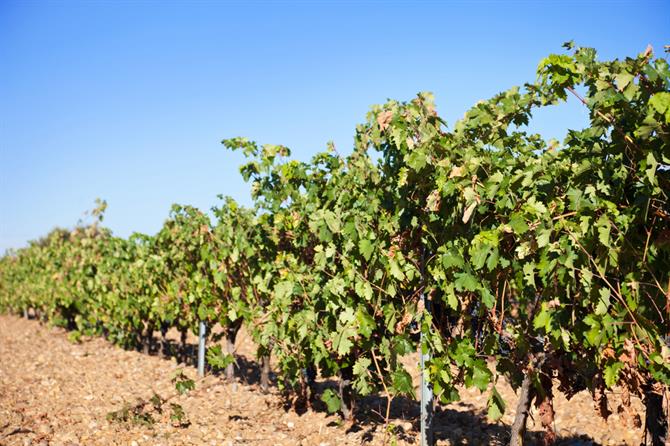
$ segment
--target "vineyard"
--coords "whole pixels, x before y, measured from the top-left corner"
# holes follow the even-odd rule
[[[292,159],[289,148],[237,138],[223,140],[226,149],[242,152],[248,160],[239,170],[252,189],[253,208],[246,208],[223,196],[210,215],[190,206],[174,205],[161,230],[154,236],[135,234],[126,239],[114,236],[103,224],[106,203],[100,200],[87,221],[70,230],[57,229],[0,259],[0,312],[31,316],[68,330],[71,340],[98,335],[122,347],[188,358],[187,338],[207,327],[207,364],[232,379],[235,372],[233,349],[238,332],[243,329],[252,338],[260,371],[260,389],[268,390],[271,370],[286,402],[300,408],[319,402],[348,421],[354,419],[361,399],[376,394],[387,403],[379,416],[388,423],[393,399],[420,399],[424,408],[422,441],[433,444],[433,409],[459,400],[463,387],[485,393],[489,421],[514,413],[508,444],[522,445],[531,404],[539,409],[543,445],[556,442],[553,401],[588,390],[601,417],[630,411],[632,396],[644,401],[644,443],[662,446],[668,435],[667,408],[670,359],[670,65],[650,50],[624,60],[598,61],[595,50],[566,43],[566,54],[552,55],[539,62],[537,80],[478,103],[450,128],[438,115],[431,95],[423,92],[409,102],[390,101],[372,108],[365,122],[356,128],[354,151],[344,157],[332,146],[307,162]],[[567,101],[570,96],[590,111],[588,127],[569,131],[562,143],[531,132],[533,112]],[[518,405],[510,408],[497,385],[503,379],[518,392]],[[422,362],[423,391],[417,396],[411,376]],[[336,379],[337,387],[316,387],[317,379]],[[621,391],[616,406],[607,397],[614,386]],[[176,379],[177,389],[187,391],[193,381]],[[168,332],[179,333],[180,343],[169,342]],[[414,352],[415,364],[402,360]]]

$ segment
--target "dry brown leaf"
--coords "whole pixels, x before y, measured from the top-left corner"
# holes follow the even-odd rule
[[[423,300],[419,300],[417,304],[417,314],[422,313],[425,309],[425,304]]]
[[[471,217],[473,212],[477,205],[477,204],[478,203],[474,202],[467,207],[465,211],[462,219],[463,223],[467,223]]]
[[[553,428],[555,415],[552,399],[548,398],[544,398],[540,404],[538,409],[540,421],[545,431],[542,440],[542,445],[551,445],[555,443],[556,439],[556,434]]]
[[[605,347],[607,348],[603,349],[602,354],[603,358],[614,358],[615,356],[615,351],[610,347]]]
[[[408,312],[403,315],[403,316],[402,320],[397,323],[395,327],[396,334],[400,334],[405,331],[404,330],[407,325],[411,322],[412,318],[412,314]]]
[[[427,209],[432,212],[436,212],[439,210],[441,202],[441,198],[438,190],[437,189],[432,191],[429,195],[427,199],[426,209]]]
[[[449,177],[450,178],[458,177],[463,176],[464,170],[465,169],[461,166],[454,166],[451,171]]]
[[[392,119],[393,115],[394,114],[390,111],[386,110],[378,114],[377,118],[377,122],[381,130],[384,131],[389,125]]]
[[[605,385],[602,377],[597,376],[594,380],[593,397],[594,407],[596,411],[600,417],[606,420],[612,414],[608,407],[608,401],[607,396],[605,393]]]
[[[559,307],[560,307],[560,300],[557,298],[555,298],[547,302],[547,306],[549,309],[553,309]]]
[[[634,367],[637,361],[637,357],[636,353],[635,346],[632,340],[626,339],[624,342],[624,353],[620,357],[621,362],[623,362],[629,365]]]

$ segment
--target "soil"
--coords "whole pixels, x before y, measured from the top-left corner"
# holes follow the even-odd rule
[[[100,338],[85,339],[77,343],[70,342],[66,331],[14,316],[0,316],[0,446],[28,445],[53,446],[94,445],[154,446],[183,445],[223,446],[246,445],[329,446],[371,444],[418,444],[418,403],[407,399],[393,399],[390,427],[386,427],[380,414],[385,413],[386,401],[382,396],[368,397],[359,403],[357,420],[354,424],[343,422],[338,415],[330,415],[319,405],[299,413],[288,406],[275,386],[265,395],[258,386],[258,367],[254,359],[254,347],[248,336],[241,332],[236,342],[237,380],[227,383],[222,375],[210,374],[198,380],[193,365],[178,364],[176,360],[121,349]],[[556,431],[561,445],[632,445],[640,443],[643,434],[632,418],[644,416],[640,401],[633,398],[631,406],[632,417],[616,413],[618,397],[615,390],[610,396],[610,408],[615,412],[606,422],[596,414],[589,393],[581,392],[568,401],[559,394],[554,401]],[[474,389],[463,389],[461,401],[437,409],[436,424],[437,445],[506,444],[517,400],[515,392],[501,379],[497,386],[507,404],[506,414],[498,423],[486,419],[487,394]],[[172,380],[178,370],[196,381],[194,390],[179,396]],[[537,409],[533,409],[529,421],[528,444],[537,444],[541,429]],[[181,420],[171,419],[171,404],[179,404],[185,413]],[[167,401],[160,404],[161,414],[148,402],[155,393]],[[119,421],[124,407],[129,408],[129,421]],[[133,422],[133,407],[138,408]],[[179,334],[171,333],[174,340]]]

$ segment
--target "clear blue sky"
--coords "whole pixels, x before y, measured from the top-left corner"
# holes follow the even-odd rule
[[[304,160],[333,140],[341,152],[349,152],[356,123],[362,122],[370,105],[392,98],[406,101],[420,91],[434,91],[440,113],[452,124],[470,105],[499,91],[534,79],[538,60],[552,52],[562,52],[561,43],[573,39],[577,44],[596,47],[602,59],[635,55],[651,43],[659,55],[670,41],[670,1],[603,2],[538,1],[496,2],[188,2],[17,1],[0,1],[0,250],[20,246],[57,226],[72,226],[99,196],[109,202],[106,224],[123,237],[134,231],[153,233],[159,229],[174,201],[209,209],[221,192],[249,204],[249,188],[238,175],[239,156],[226,152],[219,143],[223,137],[246,136],[261,142],[291,146],[296,157]],[[566,128],[582,126],[587,113],[576,103],[540,114],[536,126],[544,135],[562,137]]]

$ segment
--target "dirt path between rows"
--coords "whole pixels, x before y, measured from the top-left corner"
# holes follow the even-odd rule
[[[400,400],[393,407],[394,434],[384,436],[384,426],[376,412],[384,412],[385,400],[378,397],[365,399],[360,406],[360,419],[356,425],[343,424],[338,417],[316,410],[309,410],[301,415],[286,409],[276,387],[267,395],[261,393],[256,383],[241,377],[237,383],[226,383],[221,376],[208,376],[197,382],[195,390],[175,397],[163,404],[164,413],[152,412],[153,424],[134,424],[107,420],[108,413],[136,404],[139,398],[148,401],[154,393],[165,399],[177,393],[171,379],[181,367],[187,376],[195,378],[195,369],[170,360],[118,348],[101,339],[89,339],[77,344],[70,342],[65,331],[13,316],[0,316],[0,446],[28,445],[55,446],[94,445],[154,446],[183,445],[222,446],[245,445],[329,446],[366,444],[381,445],[385,439],[391,444],[418,444],[417,420],[418,406],[414,401]],[[497,424],[486,419],[487,395],[475,390],[463,390],[463,400],[440,409],[436,418],[436,435],[439,445],[476,444],[505,444],[517,397],[508,385],[498,383],[508,408],[506,415]],[[556,400],[556,428],[562,445],[632,445],[640,443],[641,431],[615,413],[606,423],[595,414],[589,394],[582,392],[569,401],[559,396]],[[254,368],[253,347],[247,335],[241,335],[236,343],[242,368]],[[181,422],[170,419],[170,403],[183,407],[184,418]],[[531,417],[529,424],[530,431],[539,431],[539,425]],[[634,411],[643,417],[639,400],[634,402]],[[531,432],[528,437],[532,443],[537,439],[537,433]],[[240,370],[242,376],[249,376],[250,370]]]

